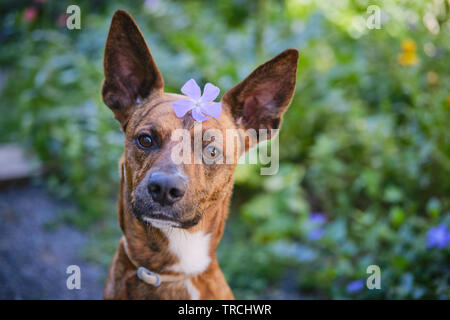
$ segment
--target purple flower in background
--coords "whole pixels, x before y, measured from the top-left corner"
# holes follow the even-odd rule
[[[427,237],[427,244],[428,248],[437,247],[441,249],[446,247],[450,241],[450,233],[447,229],[446,225],[442,224],[440,225],[430,229],[428,232]]]
[[[320,239],[323,235],[325,231],[324,229],[319,229],[321,228],[310,231],[308,235],[308,239],[314,241]]]
[[[161,3],[161,0],[147,0],[144,2],[145,6],[150,7],[158,5]]]
[[[364,281],[362,280],[356,280],[351,282],[347,285],[346,290],[348,293],[352,293],[357,292],[363,289],[364,283]]]
[[[204,88],[203,95],[201,95],[201,90],[193,78],[185,83],[181,89],[182,93],[189,97],[189,99],[178,100],[172,104],[177,117],[182,118],[188,111],[192,110],[192,115],[195,120],[200,122],[209,119],[209,117],[219,118],[221,114],[221,102],[214,102],[220,92],[220,89],[210,83],[207,83]]]
[[[317,225],[321,225],[325,223],[326,222],[326,218],[324,214],[319,212],[315,212],[310,214],[309,218],[311,222]]]
[[[326,218],[324,214],[320,212],[312,212],[309,217],[309,221],[313,224],[314,228],[314,229],[310,231],[308,235],[308,239],[314,241],[320,239],[324,235],[325,231],[323,228],[319,228],[326,222]]]

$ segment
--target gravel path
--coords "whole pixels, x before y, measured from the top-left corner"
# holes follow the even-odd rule
[[[54,223],[63,212],[70,209],[69,205],[57,201],[42,188],[26,186],[18,186],[0,190],[0,299],[101,299],[104,284],[104,280],[107,271],[96,265],[86,262],[81,253],[89,243],[87,234],[61,223]],[[81,290],[69,290],[66,286],[67,275],[66,268],[70,265],[78,265],[81,269]]]

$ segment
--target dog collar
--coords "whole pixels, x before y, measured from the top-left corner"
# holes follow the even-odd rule
[[[190,275],[161,275],[146,268],[137,263],[133,258],[132,260],[129,250],[125,236],[122,236],[120,241],[124,249],[125,253],[129,260],[137,269],[137,275],[139,279],[148,284],[157,287],[163,282],[174,282],[178,281],[185,280],[191,277]]]

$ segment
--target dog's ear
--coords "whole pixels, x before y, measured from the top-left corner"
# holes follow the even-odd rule
[[[283,115],[291,101],[295,89],[298,52],[296,49],[287,49],[272,59],[261,65],[257,68],[243,81],[225,93],[222,100],[230,109],[236,123],[243,126],[247,129],[279,129]],[[270,138],[270,130],[268,130],[268,138]]]
[[[164,81],[155,63],[143,37],[138,27],[131,16],[126,12],[122,10],[118,10],[114,14],[109,32],[105,50],[104,61],[104,67],[105,79],[103,84],[102,93],[104,103],[114,112],[115,117],[121,124],[124,129],[129,118],[139,101],[158,91],[161,92],[164,86]]]

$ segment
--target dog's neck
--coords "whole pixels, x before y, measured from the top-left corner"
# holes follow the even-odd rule
[[[216,200],[206,209],[200,222],[195,226],[189,229],[176,228],[157,223],[145,224],[134,217],[130,205],[131,195],[122,173],[121,186],[121,200],[119,204],[119,221],[123,232],[127,241],[130,257],[138,264],[154,272],[165,274],[180,274],[196,276],[200,275],[210,268],[218,265],[216,259],[216,250],[222,236],[228,211],[229,202],[231,197],[232,185],[222,193],[222,197]]]

